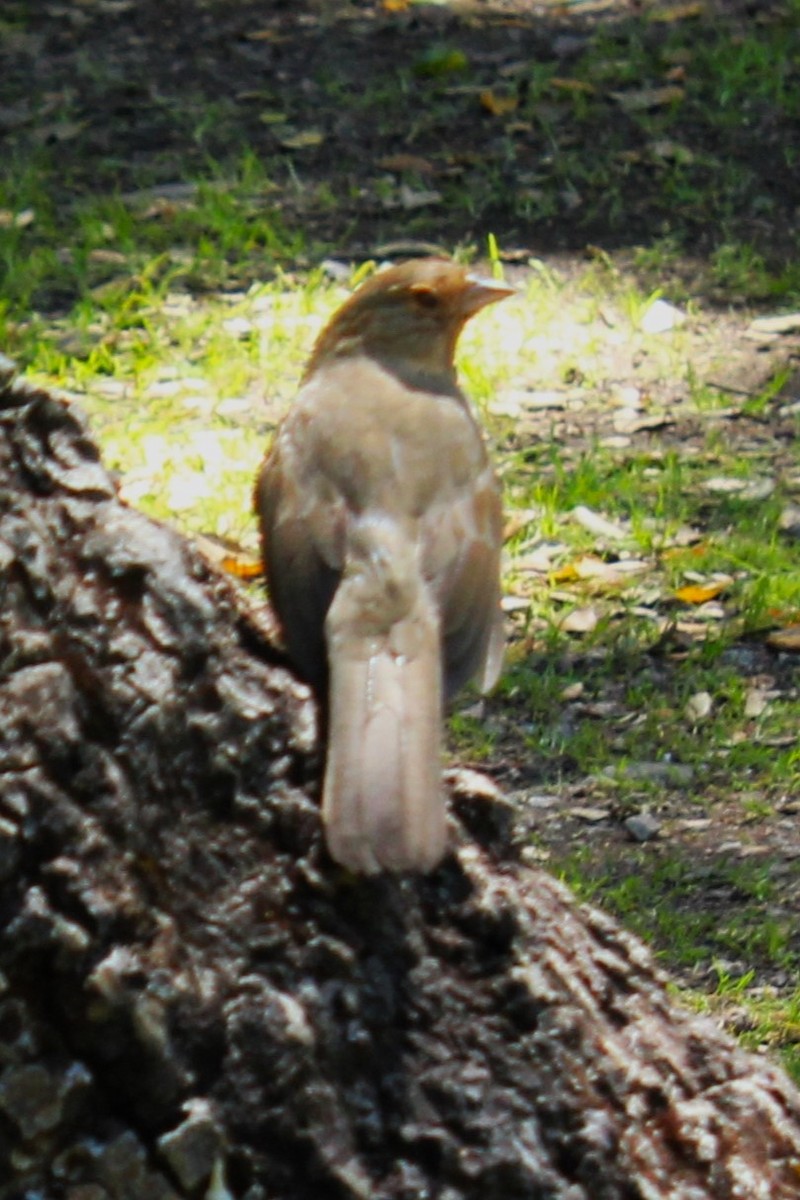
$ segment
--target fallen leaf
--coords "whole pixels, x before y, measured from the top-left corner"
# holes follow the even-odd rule
[[[479,100],[482,107],[494,116],[504,116],[516,110],[518,106],[518,97],[513,94],[500,94],[490,89],[479,92]]]
[[[559,628],[565,632],[583,634],[592,632],[598,624],[599,616],[594,608],[573,609],[559,623]]]
[[[674,594],[674,598],[684,603],[692,605],[699,605],[704,604],[722,593],[733,581],[728,577],[726,580],[721,580],[706,584],[692,584],[679,588]]]
[[[648,144],[648,149],[652,155],[658,158],[675,162],[682,165],[692,164],[695,160],[695,155],[689,148],[670,139],[662,139]]]
[[[521,509],[513,512],[509,514],[504,523],[502,536],[503,542],[507,542],[517,534],[528,527],[539,515],[538,510],[526,509]]]
[[[771,317],[762,317],[754,319],[749,325],[748,329],[759,333],[778,334],[790,333],[800,329],[800,311]]]
[[[398,153],[377,160],[376,166],[382,170],[398,173],[410,172],[422,175],[429,175],[435,173],[436,168],[432,162],[424,157],[408,153]]]
[[[567,77],[552,77],[549,82],[549,86],[557,90],[573,93],[595,94],[596,89],[592,84],[584,80]]]
[[[639,322],[639,328],[644,332],[650,334],[657,334],[667,332],[684,323],[687,317],[681,310],[661,299],[656,299],[646,310]]]
[[[100,264],[121,266],[127,264],[127,258],[122,252],[101,248],[97,248],[90,251],[88,257],[89,261]]]
[[[264,564],[259,560],[247,560],[242,557],[229,555],[221,558],[220,567],[231,576],[247,581],[259,578],[264,575]]]
[[[319,146],[325,139],[325,135],[322,131],[310,129],[291,134],[287,134],[279,138],[280,145],[284,148],[293,150],[300,149],[313,148]]]
[[[35,219],[35,213],[33,209],[27,208],[16,213],[6,209],[0,210],[0,228],[25,228],[31,225]]]
[[[612,98],[626,111],[633,112],[670,105],[683,99],[685,94],[684,89],[676,84],[665,85],[665,86],[611,93]]]
[[[398,193],[400,206],[407,210],[411,210],[441,203],[443,198],[441,193],[432,189],[414,189],[405,184],[401,184]]]
[[[690,2],[673,5],[665,9],[655,10],[649,14],[649,21],[656,23],[671,23],[700,16],[705,12],[705,4],[698,2]]]
[[[616,541],[627,539],[629,535],[628,531],[618,524],[611,521],[583,505],[578,505],[572,511],[572,517],[584,528],[591,533],[601,537]]]
[[[286,40],[285,35],[280,34],[277,30],[269,28],[264,28],[245,33],[245,39],[251,41],[258,41],[281,42]]]
[[[504,595],[501,601],[501,610],[506,613],[512,613],[518,611],[524,611],[530,609],[530,600],[526,597],[514,595]]]
[[[749,719],[754,719],[762,715],[768,706],[769,700],[768,694],[764,690],[757,688],[752,688],[747,691],[745,698],[744,711],[744,716]]]
[[[576,806],[565,810],[568,815],[573,816],[588,823],[597,823],[609,819],[610,815],[609,810],[596,807],[586,806]]]
[[[788,626],[781,630],[771,632],[766,639],[767,644],[777,649],[792,652],[800,652],[800,624]]]
[[[768,498],[775,491],[775,481],[770,479],[760,478],[747,480],[739,477],[729,477],[717,476],[705,481],[703,488],[710,493],[736,495],[742,499],[757,501]]]
[[[490,405],[491,411],[499,415],[511,418],[518,418],[524,415],[526,411],[537,410],[560,410],[565,408],[567,401],[567,393],[552,390],[542,391],[531,391],[521,389],[500,392]]]
[[[698,692],[690,697],[685,706],[684,712],[687,719],[694,724],[698,723],[706,719],[711,713],[713,706],[713,701],[711,695],[707,692]]]
[[[800,505],[794,504],[789,504],[784,508],[779,517],[778,522],[778,526],[781,531],[788,533],[795,537],[800,536]]]
[[[581,682],[576,682],[564,688],[560,694],[560,699],[566,702],[577,700],[582,696],[585,690],[585,685]]]
[[[666,428],[675,424],[675,419],[664,413],[654,413],[646,414],[632,409],[620,409],[614,414],[613,421],[614,428],[620,433],[632,433]]]

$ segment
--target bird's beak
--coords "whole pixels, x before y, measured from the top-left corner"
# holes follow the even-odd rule
[[[486,306],[499,301],[509,296],[516,294],[517,289],[510,285],[501,281],[469,274],[465,278],[466,286],[462,296],[460,308],[466,318],[471,316]]]

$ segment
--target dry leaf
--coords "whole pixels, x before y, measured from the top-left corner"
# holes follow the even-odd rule
[[[698,2],[675,4],[669,8],[657,10],[649,14],[649,21],[663,23],[670,23],[701,16],[705,10],[705,4]]]
[[[432,162],[424,157],[408,153],[399,153],[376,160],[376,166],[382,170],[398,173],[411,172],[423,175],[429,175],[435,173],[436,168]]]
[[[612,585],[624,584],[634,575],[640,574],[650,569],[649,564],[641,560],[626,560],[610,563],[593,556],[584,556],[579,559],[564,565],[553,572],[551,578],[553,583],[561,583],[582,580],[591,580]]]
[[[585,690],[585,685],[581,682],[577,682],[565,687],[560,694],[560,700],[567,702],[574,701],[580,698],[583,694]]]
[[[639,322],[639,328],[644,332],[650,334],[657,334],[670,331],[685,322],[686,316],[681,310],[661,299],[656,299],[647,309]]]
[[[768,498],[775,490],[775,481],[767,478],[744,479],[740,477],[729,477],[717,476],[708,480],[702,485],[706,491],[718,494],[736,495],[740,498],[753,501],[759,501]]]
[[[654,430],[668,427],[675,424],[675,419],[664,413],[654,413],[646,414],[637,410],[627,409],[620,409],[614,414],[613,421],[614,428],[620,433],[629,434],[649,430]]]
[[[127,264],[127,258],[123,253],[109,249],[97,248],[90,251],[88,257],[89,261],[100,264],[123,266]]]
[[[772,632],[766,637],[767,644],[777,649],[792,652],[800,652],[800,624],[785,627],[784,629]]]
[[[518,611],[527,611],[530,607],[530,600],[523,596],[507,594],[503,596],[501,600],[501,610],[506,613],[512,613]]]
[[[568,815],[575,817],[588,823],[598,823],[609,818],[611,814],[609,810],[597,807],[585,806],[575,806],[565,810]]]
[[[443,198],[441,193],[435,190],[414,189],[405,184],[401,184],[398,193],[400,206],[405,209],[410,210],[440,203]]]
[[[750,323],[749,329],[759,333],[782,334],[794,332],[800,329],[800,311],[776,316],[757,318]]]
[[[492,90],[488,89],[480,92],[479,99],[482,107],[494,116],[505,116],[515,111],[518,106],[518,99],[516,95],[508,94],[499,94]]]
[[[572,516],[581,526],[591,533],[603,538],[617,541],[626,539],[629,535],[627,530],[585,506],[579,505],[572,510]]]
[[[223,570],[230,575],[246,581],[261,577],[264,573],[264,567],[261,560],[231,548],[213,536],[199,534],[192,538],[197,548],[202,554],[215,568]]]
[[[768,693],[761,689],[757,688],[752,688],[747,691],[745,698],[744,711],[745,718],[754,719],[762,715],[768,706],[769,700]]]
[[[711,695],[707,692],[698,692],[690,697],[686,704],[684,711],[686,718],[693,724],[698,723],[706,719],[711,713],[713,706],[713,701]]]
[[[684,603],[692,605],[699,605],[704,604],[719,595],[733,582],[730,578],[706,584],[691,584],[680,588],[674,594],[674,598]]]
[[[670,139],[662,139],[648,144],[648,149],[652,155],[658,158],[675,162],[684,165],[689,165],[695,161],[695,155],[689,148]]]
[[[278,43],[287,40],[285,35],[280,34],[277,30],[269,28],[265,28],[245,33],[245,39],[251,41],[266,41]]]
[[[616,100],[625,111],[635,112],[669,105],[683,99],[685,94],[684,88],[675,84],[658,87],[611,93],[612,98]]]
[[[28,208],[16,213],[7,209],[0,210],[0,228],[24,228],[30,226],[35,219],[35,213],[33,209]]]
[[[313,148],[319,146],[325,139],[325,135],[322,131],[310,129],[291,134],[287,134],[279,138],[280,144],[283,148],[295,150],[300,149]]]
[[[549,85],[556,90],[575,93],[575,92],[593,94],[596,90],[594,86],[588,82],[583,80],[573,78],[561,77],[554,77],[549,80]]]
[[[599,621],[599,616],[596,610],[592,608],[574,609],[559,622],[559,628],[565,632],[585,634],[594,631]]]

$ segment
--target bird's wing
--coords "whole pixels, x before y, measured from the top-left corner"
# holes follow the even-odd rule
[[[482,690],[489,690],[500,673],[503,650],[503,637],[499,577],[502,536],[502,515],[500,490],[488,463],[468,487],[463,487],[444,504],[434,506],[424,519],[425,573],[434,588],[442,618],[443,656],[446,694],[449,699],[468,681],[475,678]]]
[[[255,491],[255,505],[261,524],[264,560],[270,597],[281,623],[289,654],[308,681],[319,685],[324,679],[326,670],[324,620],[339,579],[342,560],[344,517],[341,504],[323,502],[314,485],[292,461],[292,446],[279,434],[259,473]]]

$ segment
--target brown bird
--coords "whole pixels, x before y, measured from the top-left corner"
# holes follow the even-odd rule
[[[297,396],[260,471],[255,492],[270,596],[282,625],[289,654],[306,679],[327,696],[328,741],[322,812],[331,857],[355,871],[431,870],[446,850],[446,813],[441,780],[441,724],[443,703],[473,677],[486,691],[500,672],[503,644],[500,607],[501,500],[479,429],[455,376],[454,353],[458,336],[468,317],[515,290],[445,260],[429,259],[401,263],[370,278],[335,314],[317,340]]]

